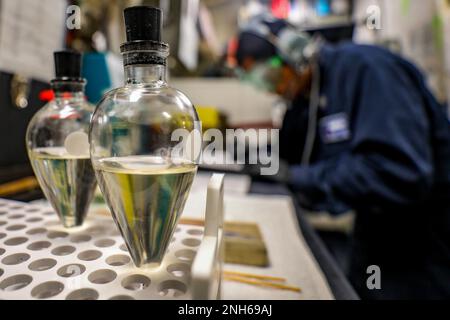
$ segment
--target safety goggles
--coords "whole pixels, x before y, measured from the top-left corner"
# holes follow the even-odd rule
[[[252,66],[251,70],[247,71],[241,68],[237,68],[235,72],[240,80],[253,86],[260,90],[262,90],[274,93],[276,92],[276,88],[278,84],[281,79],[283,62],[279,56],[275,56],[263,62],[257,62]]]

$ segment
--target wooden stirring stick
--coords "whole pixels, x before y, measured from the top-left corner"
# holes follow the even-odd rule
[[[284,278],[268,276],[252,274],[238,272],[232,271],[223,271],[223,274],[226,276],[231,276],[255,279],[262,280],[278,282],[286,282],[286,279]]]
[[[257,280],[253,280],[246,278],[239,277],[233,276],[229,276],[225,275],[223,280],[238,282],[256,286],[267,287],[283,290],[296,292],[300,293],[301,289],[297,287],[290,286],[277,283],[263,281]]]

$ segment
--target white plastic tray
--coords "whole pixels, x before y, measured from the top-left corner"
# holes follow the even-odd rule
[[[0,199],[0,299],[55,299],[215,299],[220,297],[221,269],[223,258],[222,234],[223,216],[223,175],[214,175],[209,183],[206,210],[206,228],[179,225],[161,267],[155,270],[136,268],[133,264],[121,236],[111,218],[96,216],[89,217],[83,227],[69,230],[63,228],[54,212],[47,207],[32,205]]]

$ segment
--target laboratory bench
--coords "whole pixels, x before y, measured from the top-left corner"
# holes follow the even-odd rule
[[[276,194],[280,195],[289,196],[293,199],[297,220],[302,232],[303,236],[320,267],[327,280],[331,290],[336,300],[355,300],[360,299],[336,261],[330,253],[321,239],[306,219],[304,211],[299,205],[295,198],[287,187],[279,184],[255,181],[252,181],[249,193],[253,194],[272,195]]]

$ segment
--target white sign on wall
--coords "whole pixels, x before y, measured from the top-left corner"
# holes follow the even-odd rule
[[[0,70],[12,73],[20,74],[24,76],[45,81],[51,80],[54,71],[53,60],[53,52],[62,48],[64,43],[66,12],[67,1],[55,0],[0,0]]]

